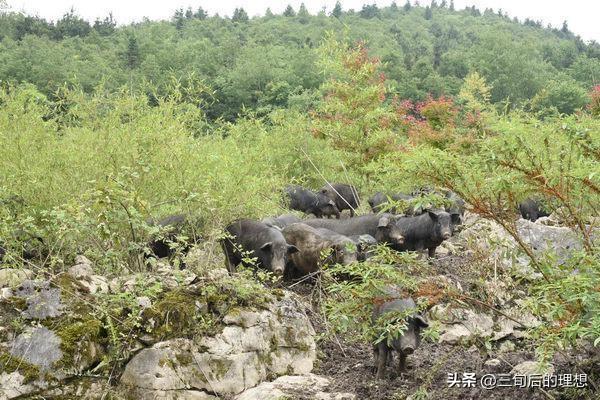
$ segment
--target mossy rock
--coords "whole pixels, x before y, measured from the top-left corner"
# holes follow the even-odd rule
[[[196,333],[199,326],[198,321],[199,312],[197,312],[195,297],[185,290],[175,290],[164,293],[164,296],[143,312],[142,317],[145,322],[153,322],[154,326],[149,333],[163,340],[176,337],[187,337],[192,336]]]
[[[45,374],[42,374],[39,367],[26,361],[21,358],[14,356],[7,352],[0,352],[0,373],[5,373],[9,374],[15,372],[20,373],[24,378],[24,383],[26,384],[45,377]]]
[[[89,317],[78,321],[64,321],[56,331],[57,335],[61,338],[61,349],[63,352],[63,358],[57,363],[57,367],[70,371],[88,367],[98,361],[102,354],[100,343],[105,341],[101,334],[102,330],[102,321]]]

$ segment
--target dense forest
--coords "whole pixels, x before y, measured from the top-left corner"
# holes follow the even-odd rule
[[[344,9],[339,5],[313,16],[303,7],[251,18],[239,7],[231,17],[210,16],[201,9],[177,10],[169,21],[149,21],[121,26],[110,16],[89,23],[70,11],[55,22],[4,9],[0,0],[0,400],[31,398],[259,400],[270,399],[453,400],[470,399],[597,400],[600,388],[600,44],[581,40],[567,27],[545,27],[535,20],[515,20],[500,10],[456,9],[451,1]],[[301,185],[320,202],[332,183],[353,184],[351,212],[338,213],[340,218],[313,218],[292,205],[289,185]],[[317,237],[315,250],[290,241],[289,226],[316,231],[311,224],[352,230]],[[269,240],[257,234],[233,248],[238,224],[264,230]],[[511,386],[483,387],[482,376],[511,377]],[[541,213],[533,218],[522,209],[532,203]],[[379,194],[386,198],[379,210],[369,202]],[[300,272],[298,266],[310,249],[313,257]],[[277,227],[280,215],[297,222]],[[325,203],[341,210],[336,196]],[[527,377],[527,385],[517,386],[516,376]],[[393,303],[392,312],[382,313],[380,307]],[[277,255],[281,269],[270,268]]]
[[[429,95],[456,95],[468,72],[478,71],[492,87],[491,101],[501,107],[526,107],[547,113],[549,109],[570,114],[586,103],[586,96],[592,86],[600,80],[600,45],[596,42],[587,43],[570,31],[566,23],[560,28],[543,27],[539,21],[514,19],[499,10],[479,10],[474,7],[456,11],[452,2],[433,2],[429,6],[397,5],[382,8],[367,4],[360,10],[343,10],[339,3],[332,11],[310,16],[305,7],[295,10],[289,6],[282,15],[275,15],[268,10],[264,16],[252,18],[242,9],[236,9],[231,17],[210,16],[201,8],[176,11],[170,21],[147,21],[119,27],[111,15],[92,23],[82,19],[72,10],[55,22],[14,12],[5,12],[0,17],[0,80],[7,82],[30,82],[50,98],[61,97],[57,92],[64,84],[76,85],[89,94],[99,86],[111,92],[123,87],[150,96],[168,97],[173,86],[195,84],[194,100],[200,104],[208,119],[234,120],[243,110],[265,115],[274,109],[291,107],[306,110],[313,105],[324,77],[315,66],[315,49],[327,31],[345,32],[350,41],[363,40],[373,55],[380,58],[390,92],[404,99],[423,100]],[[198,93],[200,81],[204,91]]]

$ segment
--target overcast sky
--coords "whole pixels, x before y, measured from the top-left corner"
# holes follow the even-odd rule
[[[24,11],[54,20],[60,17],[73,6],[78,14],[91,21],[98,17],[104,17],[111,11],[119,23],[127,23],[141,20],[144,16],[153,19],[168,19],[176,8],[190,6],[195,9],[200,6],[211,14],[230,15],[235,7],[243,7],[251,16],[262,15],[267,7],[280,14],[288,3],[297,10],[302,0],[287,0],[283,1],[267,0],[176,0],[172,1],[142,0],[7,0],[8,5],[15,11]],[[571,30],[586,40],[595,40],[600,42],[600,1],[594,0],[455,0],[456,7],[461,9],[468,5],[475,5],[481,10],[490,7],[496,10],[500,7],[512,17],[517,15],[521,20],[527,17],[536,20],[542,20],[545,25],[549,23],[559,28],[566,19]],[[310,13],[315,13],[325,7],[328,13],[333,7],[337,0],[303,0]],[[364,3],[373,4],[374,0],[347,0],[341,2],[345,10],[352,8],[358,11]],[[375,3],[381,6],[388,6],[392,0],[379,0]],[[429,4],[430,0],[420,0],[421,5]],[[406,0],[396,0],[397,4],[402,5]]]

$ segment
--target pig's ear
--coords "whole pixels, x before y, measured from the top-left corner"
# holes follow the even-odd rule
[[[270,251],[272,247],[272,242],[269,242],[265,243],[265,244],[261,246],[261,250],[266,251]]]
[[[299,250],[296,246],[292,245],[288,245],[287,248],[287,253],[290,254],[296,253],[300,251]]]
[[[381,227],[387,227],[390,223],[390,219],[388,216],[384,216],[380,218],[378,224],[378,228]]]
[[[415,318],[416,325],[422,328],[426,328],[430,326],[429,325],[422,315],[418,314]]]
[[[428,213],[432,220],[434,220],[434,221],[438,219],[438,215],[435,211],[431,210],[427,210]]]

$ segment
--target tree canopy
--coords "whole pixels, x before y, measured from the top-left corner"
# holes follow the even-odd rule
[[[19,83],[30,82],[48,96],[64,85],[78,86],[88,93],[102,81],[110,91],[125,86],[142,94],[151,86],[163,95],[173,77],[180,79],[193,73],[216,93],[206,112],[209,119],[234,120],[245,109],[264,115],[272,110],[293,104],[302,108],[311,107],[308,100],[323,82],[323,77],[316,69],[313,48],[321,43],[327,32],[345,32],[352,41],[364,40],[371,53],[380,60],[390,94],[415,101],[422,101],[429,95],[458,95],[463,79],[472,72],[480,74],[491,87],[490,100],[499,107],[553,107],[563,113],[571,113],[585,101],[584,97],[600,79],[600,45],[595,42],[586,43],[571,32],[566,24],[559,28],[545,28],[538,22],[526,18],[521,24],[500,11],[488,10],[482,14],[475,6],[455,11],[452,1],[420,6],[407,2],[402,8],[395,4],[382,8],[370,3],[357,12],[343,9],[338,2],[329,14],[311,15],[303,4],[297,12],[290,4],[281,15],[268,14],[250,18],[244,8],[237,8],[230,17],[210,16],[201,8],[176,10],[171,21],[148,21],[118,27],[112,15],[88,23],[72,9],[56,22],[16,12],[0,13],[0,80]],[[575,107],[563,105],[556,93],[568,94]]]

